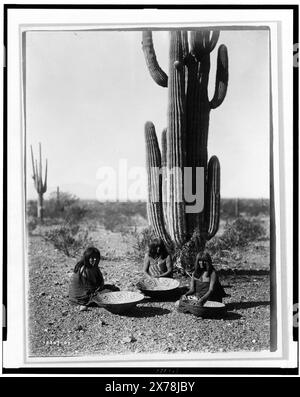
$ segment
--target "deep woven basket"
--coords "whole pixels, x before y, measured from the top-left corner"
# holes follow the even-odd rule
[[[132,309],[136,304],[140,302],[144,299],[144,295],[138,292],[126,291],[118,291],[114,292],[109,292],[97,295],[97,297],[94,301],[96,302],[98,306],[103,307],[109,311],[116,314],[124,313]]]
[[[198,317],[204,317],[215,318],[223,316],[226,312],[226,305],[220,302],[211,301],[207,301],[203,306],[200,306],[196,301],[194,302],[190,301],[186,299],[183,298],[179,300],[178,311],[185,313],[189,313],[193,314]]]

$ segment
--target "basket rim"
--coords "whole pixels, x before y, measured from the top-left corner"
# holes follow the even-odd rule
[[[223,308],[226,306],[224,303],[216,301],[212,301],[208,300],[203,306],[204,308],[211,309],[216,309],[214,308],[218,309]],[[217,305],[215,306],[204,306],[208,303],[211,303],[209,302],[217,303]]]
[[[99,303],[100,303],[103,305],[116,305],[135,304],[141,301],[145,298],[144,295],[139,292],[133,291],[127,291],[123,290],[125,291],[114,291],[108,292],[101,294],[98,298]],[[129,293],[136,296],[136,299],[132,301],[116,302],[103,302],[102,298],[105,296],[119,295],[123,294],[121,293]]]
[[[174,284],[167,288],[160,289],[146,288],[141,287],[139,289],[142,291],[160,292],[161,291],[169,291],[178,288],[178,287],[180,284],[180,282],[178,280],[170,278],[164,277],[156,278],[155,277],[156,282],[157,280],[159,285],[159,279],[160,280],[169,280],[167,281],[171,283],[169,284]],[[145,283],[144,285],[146,286],[147,279],[140,280],[142,281],[140,282]]]
[[[225,304],[221,302],[216,301],[212,301],[208,300],[209,301],[205,302],[203,306],[198,306],[192,303],[188,300],[185,300],[184,303],[185,305],[189,305],[195,307],[196,307],[203,310],[209,310],[222,309],[226,308],[226,304]],[[212,303],[210,302],[217,303],[217,305],[215,306],[206,306],[207,303]]]

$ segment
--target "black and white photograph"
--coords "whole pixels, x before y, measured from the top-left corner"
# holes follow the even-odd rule
[[[293,262],[282,264],[292,258],[286,242],[290,209],[282,216],[290,198],[279,178],[291,165],[283,165],[281,150],[288,150],[294,131],[283,131],[279,76],[278,29],[273,21],[246,19],[247,9],[240,21],[232,22],[229,9],[213,19],[210,10],[185,10],[167,19],[163,9],[154,11],[153,17],[139,19],[139,10],[130,10],[130,18],[119,9],[120,19],[110,9],[111,20],[90,21],[85,15],[109,11],[82,9],[82,20],[59,18],[47,22],[35,17],[35,23],[20,24],[18,33],[19,53],[15,67],[19,72],[19,143],[15,154],[12,137],[8,138],[8,172],[14,157],[19,157],[18,187],[12,185],[12,177],[8,177],[8,193],[12,197],[9,224],[20,216],[22,263],[18,263],[22,280],[23,358],[26,363],[56,364],[94,362],[98,365],[119,365],[162,362],[167,366],[203,366],[211,360],[240,360],[241,365],[252,360],[285,359],[287,351],[282,342],[292,343],[293,311],[288,283],[292,282]],[[9,241],[7,270],[9,280],[14,277],[10,264],[13,250]],[[19,203],[15,214],[12,206],[15,199]],[[285,188],[290,189],[290,179],[285,179]],[[155,24],[156,13],[162,17]]]

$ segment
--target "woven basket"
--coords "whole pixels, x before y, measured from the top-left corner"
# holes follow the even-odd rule
[[[213,301],[208,301],[202,306],[199,305],[196,300],[181,298],[178,307],[178,311],[185,313],[191,313],[198,317],[204,317],[215,318],[223,316],[226,312],[226,307],[224,303]]]
[[[144,279],[138,282],[137,286],[143,294],[153,297],[157,296],[166,296],[175,291],[178,287],[180,283],[176,280],[170,278],[164,277],[160,277],[162,278],[150,278]]]
[[[128,291],[117,291],[115,292],[111,292],[100,294],[94,299],[98,306],[103,307],[109,311],[113,313],[118,314],[126,312],[132,309],[138,303],[142,301],[145,297],[141,293]]]

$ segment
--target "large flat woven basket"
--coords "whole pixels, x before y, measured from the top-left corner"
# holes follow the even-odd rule
[[[140,302],[144,299],[144,295],[138,292],[126,291],[117,291],[113,292],[109,292],[97,295],[93,300],[99,307],[103,307],[113,313],[118,314],[126,312],[132,309],[136,304]]]
[[[142,280],[137,283],[137,287],[140,289],[143,294],[150,296],[166,296],[175,291],[179,286],[179,281],[174,279],[165,277],[155,278],[150,278],[150,277]]]

